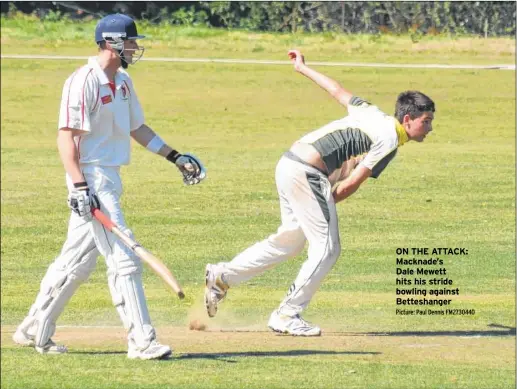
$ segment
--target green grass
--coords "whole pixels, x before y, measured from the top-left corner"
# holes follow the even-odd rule
[[[146,56],[160,57],[209,58],[236,58],[286,60],[287,49],[296,48],[308,51],[308,59],[314,61],[368,62],[405,63],[474,64],[515,64],[515,38],[484,38],[470,36],[426,35],[415,41],[410,35],[396,35],[388,34],[372,35],[329,33],[310,34],[306,33],[261,33],[238,30],[227,31],[213,28],[172,26],[167,24],[153,25],[145,21],[138,21],[139,32],[148,37],[140,43],[146,48]],[[1,21],[1,32],[2,54],[30,54],[37,51],[43,54],[64,55],[85,55],[84,47],[90,46],[94,48],[94,38],[95,21],[73,21],[65,19],[58,21],[42,21],[32,16],[20,15],[12,18],[2,16]]]
[[[188,295],[184,302],[173,298],[158,277],[146,269],[144,279],[151,315],[161,340],[176,348],[171,361],[143,363],[126,360],[123,328],[58,328],[56,339],[69,345],[72,353],[63,357],[45,357],[14,345],[9,336],[32,304],[44,272],[61,247],[66,233],[68,213],[63,171],[56,149],[56,124],[63,81],[83,61],[28,61],[1,60],[2,124],[1,163],[1,260],[2,388],[335,388],[513,388],[515,380],[515,335],[488,325],[495,324],[515,328],[515,73],[507,71],[325,68],[321,70],[391,114],[396,96],[401,90],[419,89],[432,96],[437,105],[434,133],[423,144],[407,143],[379,180],[370,180],[356,194],[338,207],[343,253],[306,312],[306,318],[322,326],[325,335],[318,339],[298,339],[265,333],[268,315],[283,297],[304,259],[302,255],[233,290],[216,318],[208,322],[201,303],[205,262],[228,260],[244,248],[274,232],[280,221],[273,173],[279,156],[300,136],[346,113],[322,91],[288,67],[141,62],[130,70],[150,125],[176,149],[197,153],[208,168],[208,179],[200,186],[184,187],[175,168],[135,144],[130,166],[122,169],[124,188],[123,207],[128,222],[140,242],[170,265]],[[453,308],[476,308],[476,316],[395,316],[395,252],[398,247],[466,247],[469,256],[444,256],[445,266],[461,294],[453,299]],[[222,34],[217,31],[205,36],[183,35],[176,40],[187,48],[177,50],[162,43],[151,55],[281,58],[294,36],[274,35],[260,43],[266,50],[252,53],[244,37],[270,36],[237,32]],[[97,271],[72,299],[57,324],[120,326],[107,289],[104,260],[99,258]],[[2,20],[2,53],[51,53],[53,39],[23,41],[32,33],[14,34],[14,22]],[[450,51],[450,63],[515,62],[480,40],[471,41],[484,44],[474,52]],[[319,36],[303,36],[303,50],[313,60],[352,60],[344,54],[330,54],[343,37],[322,45]],[[389,46],[389,39],[407,39],[399,36],[365,46],[364,59],[386,60],[391,54],[400,59],[410,46]],[[81,38],[73,49],[71,42],[61,43],[56,53],[88,54],[89,48]],[[206,332],[188,331],[185,325],[195,317],[209,324]],[[438,62],[438,57],[423,52],[402,62]],[[446,49],[455,42],[431,38],[428,43],[441,42]],[[493,50],[481,60],[477,53]],[[487,336],[498,330],[500,336]]]
[[[141,388],[169,387],[174,388],[223,388],[227,387],[246,388],[326,388],[330,387],[365,388],[508,388],[512,386],[511,363],[498,364],[493,361],[498,360],[496,352],[490,351],[475,357],[475,363],[461,359],[465,352],[473,352],[489,344],[498,347],[501,353],[508,353],[507,340],[470,339],[466,342],[458,339],[417,339],[413,338],[393,339],[352,337],[350,341],[331,335],[324,345],[323,338],[317,341],[305,340],[301,348],[298,340],[260,334],[251,337],[246,334],[234,334],[231,338],[219,333],[208,333],[203,336],[191,339],[183,346],[189,350],[172,361],[142,363],[125,360],[121,354],[101,354],[102,350],[97,343],[86,345],[82,353],[71,354],[66,358],[36,358],[27,350],[3,349],[3,358],[16,358],[22,363],[31,364],[33,374],[42,377],[40,387],[67,388],[77,387],[88,388],[116,388],[128,386],[127,372],[131,370],[131,379]],[[35,383],[27,375],[18,377],[15,383],[7,379],[4,368],[2,380],[6,387],[30,387]],[[226,344],[224,352],[208,350],[213,342]],[[430,367],[428,360],[429,356],[435,360]],[[77,369],[77,363],[89,368]],[[51,378],[48,374],[49,370],[56,372]],[[497,374],[507,371],[506,378]],[[121,348],[111,344],[120,353]],[[109,368],[110,374],[104,374]]]

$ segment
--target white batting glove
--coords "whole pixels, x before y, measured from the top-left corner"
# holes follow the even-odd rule
[[[180,154],[174,150],[166,158],[171,162],[175,164],[182,174],[185,185],[194,185],[200,183],[206,176],[206,170],[201,162],[198,158],[193,155],[189,153],[184,154]]]
[[[92,220],[92,210],[99,207],[99,201],[96,195],[91,193],[85,181],[80,183],[74,183],[74,189],[69,193],[67,202],[70,209],[81,217],[85,218],[87,220]]]

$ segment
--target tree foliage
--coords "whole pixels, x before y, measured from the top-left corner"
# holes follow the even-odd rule
[[[126,13],[138,19],[146,19],[152,22],[165,22],[174,25],[200,25],[233,29],[244,29],[252,31],[299,32],[314,32],[327,31],[351,33],[372,33],[451,34],[475,34],[485,36],[516,35],[516,1],[492,2],[453,2],[449,1],[399,2],[368,1],[314,2],[307,1],[279,2],[228,1],[172,2],[147,1],[140,2],[2,2],[2,13],[8,13],[14,10],[36,14],[42,18],[100,16],[115,12]]]

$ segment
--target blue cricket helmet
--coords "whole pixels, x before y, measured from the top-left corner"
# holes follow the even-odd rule
[[[142,39],[146,37],[143,35],[138,35],[138,34],[135,22],[132,18],[122,14],[112,14],[106,16],[99,21],[96,27],[95,34],[95,39],[97,44],[106,40],[109,41],[116,41],[132,39]]]

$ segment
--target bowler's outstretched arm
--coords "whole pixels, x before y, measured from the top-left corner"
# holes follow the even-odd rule
[[[325,90],[343,106],[347,107],[353,95],[351,92],[345,89],[336,81],[308,67],[305,63],[304,57],[299,50],[290,50],[288,53],[289,57],[293,63],[296,71],[310,79]]]

